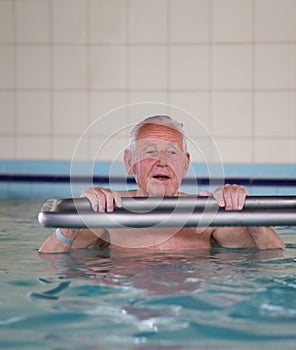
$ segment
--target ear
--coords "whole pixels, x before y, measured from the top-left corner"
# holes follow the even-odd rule
[[[188,152],[186,152],[185,156],[184,171],[184,176],[185,176],[188,170],[191,159],[190,153]]]
[[[125,148],[124,157],[124,162],[126,170],[129,175],[132,175],[134,173],[133,168],[132,161],[131,157],[132,158],[130,150],[126,149]]]

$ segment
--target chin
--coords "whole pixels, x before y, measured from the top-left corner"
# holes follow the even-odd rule
[[[147,187],[147,191],[150,197],[151,196],[157,196],[161,197],[168,196],[173,196],[175,195],[177,191],[173,191],[172,188],[168,188],[162,184],[158,182],[156,183],[153,181],[149,183]]]

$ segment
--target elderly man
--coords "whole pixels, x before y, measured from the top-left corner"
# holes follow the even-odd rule
[[[188,194],[178,192],[182,180],[186,174],[190,161],[190,155],[187,150],[186,142],[182,127],[179,123],[167,116],[152,116],[137,124],[131,132],[129,149],[125,149],[124,162],[128,174],[134,176],[138,186],[137,190],[117,192],[101,187],[90,188],[83,191],[81,196],[89,199],[94,211],[106,212],[112,212],[115,206],[122,207],[121,197],[152,196],[184,196]],[[285,245],[278,235],[269,227],[200,227],[158,228],[152,227],[141,229],[121,228],[107,229],[57,229],[41,246],[39,252],[46,253],[66,252],[71,249],[84,248],[96,246],[108,246],[113,249],[154,249],[158,250],[181,249],[208,249],[212,247],[245,248],[254,248],[265,249],[284,248]],[[244,187],[236,185],[226,185],[218,188],[213,194],[207,191],[202,191],[199,195],[213,195],[221,207],[225,207],[226,210],[239,210],[243,208],[247,192]]]

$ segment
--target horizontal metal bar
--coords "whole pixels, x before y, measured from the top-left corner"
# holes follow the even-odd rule
[[[132,213],[125,211],[120,211],[109,213],[81,212],[79,215],[77,212],[50,212],[43,211],[39,213],[38,219],[40,223],[47,227],[56,227],[81,228],[85,227],[100,228],[116,228],[129,227],[140,228],[157,226],[158,227],[180,227],[213,226],[282,226],[280,225],[291,226],[296,225],[296,210],[255,210],[233,211],[225,211],[220,209],[218,212],[214,211],[195,211],[191,212],[179,211],[154,211],[146,213]]]
[[[122,197],[123,209],[133,212],[144,212],[151,211],[155,209],[162,210],[173,210],[177,209],[184,210],[193,210],[218,209],[219,207],[217,201],[212,197],[183,196],[181,197]],[[248,196],[245,201],[244,209],[296,209],[296,196]],[[75,210],[79,211],[87,211],[91,210],[90,202],[85,198],[64,199],[50,200],[51,202],[47,204],[48,211],[51,206],[51,210],[58,211],[71,211]]]

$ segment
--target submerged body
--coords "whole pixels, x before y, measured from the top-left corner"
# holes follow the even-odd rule
[[[89,199],[94,211],[112,212],[115,206],[122,207],[121,197],[158,196],[184,196],[188,195],[178,191],[182,180],[186,174],[190,163],[190,155],[187,151],[184,135],[178,124],[169,117],[157,116],[145,120],[137,125],[133,131],[129,149],[125,150],[124,161],[128,174],[134,176],[138,186],[137,190],[121,192],[115,192],[105,188],[99,187],[90,188],[83,191],[81,196]],[[256,248],[263,249],[284,248],[285,245],[279,236],[269,227],[207,227],[187,228],[183,227],[175,228],[152,228],[138,229],[125,228],[119,229],[60,229],[58,237],[55,232],[40,248],[40,252],[44,253],[65,252],[71,249],[84,248],[99,245],[108,245],[113,249],[153,249],[159,250],[182,249],[208,249],[212,247],[247,248]],[[227,210],[239,210],[243,208],[245,199],[248,193],[243,186],[233,185],[226,185],[218,188],[214,193],[203,191],[199,195],[213,195],[220,205]]]

